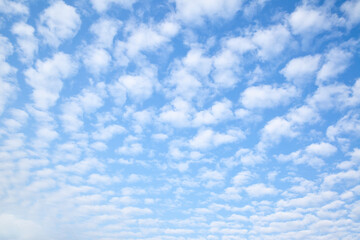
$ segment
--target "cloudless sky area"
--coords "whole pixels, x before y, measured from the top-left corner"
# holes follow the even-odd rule
[[[360,238],[360,0],[305,0],[299,1],[269,0],[30,0],[0,0],[0,240],[124,240],[138,239],[169,240],[249,240],[288,239],[354,240]]]

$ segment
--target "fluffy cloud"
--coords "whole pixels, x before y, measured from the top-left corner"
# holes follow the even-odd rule
[[[258,46],[258,54],[260,58],[267,60],[280,54],[287,46],[291,37],[290,33],[286,27],[282,25],[276,25],[270,27],[266,29],[261,29],[255,32],[251,40]]]
[[[196,113],[194,117],[193,123],[195,126],[199,126],[207,124],[215,124],[220,122],[224,120],[230,119],[234,116],[231,109],[232,105],[231,101],[227,100],[228,99],[224,99],[220,102],[215,102],[213,106],[207,110],[204,110]]]
[[[307,164],[311,166],[312,167],[317,168],[321,167],[325,165],[325,163],[322,158],[327,157],[329,157],[334,154],[337,150],[337,148],[329,143],[322,142],[320,143],[315,143],[311,144],[304,149],[305,150],[301,150],[294,152],[293,152],[287,155],[281,154],[277,156],[277,159],[282,162],[291,161],[296,165],[301,164]]]
[[[313,76],[317,70],[318,70],[321,56],[319,55],[309,55],[307,56],[295,58],[288,62],[286,65],[280,72],[282,74],[287,78],[287,80],[293,81],[296,83],[301,83],[308,79],[308,78]]]
[[[0,12],[5,14],[14,15],[18,15],[16,14],[22,15],[26,15],[30,12],[29,11],[28,7],[21,3],[7,0],[0,0]]]
[[[177,14],[180,19],[186,23],[194,23],[199,24],[203,23],[204,17],[208,17],[212,20],[211,18],[230,18],[241,8],[242,1],[238,0],[233,0],[215,1],[197,0],[193,1],[187,0],[174,0],[176,4]]]
[[[274,195],[278,192],[276,188],[269,186],[269,187],[262,183],[257,183],[259,184],[254,184],[245,188],[246,193],[247,192],[250,197],[260,197],[266,195]]]
[[[250,109],[255,108],[272,108],[280,105],[284,105],[290,102],[290,100],[298,95],[297,89],[293,86],[275,87],[268,85],[262,85],[258,86],[248,87],[241,95],[241,102],[245,107]]]
[[[105,12],[113,5],[120,5],[121,7],[129,9],[137,0],[90,0],[91,3],[93,7],[97,12],[101,13]]]
[[[349,66],[352,55],[351,53],[345,50],[338,48],[334,48],[330,50],[330,51],[326,56],[326,61],[325,63],[321,68],[317,75],[317,83],[321,83],[329,79],[329,78],[333,78],[344,72],[348,66]]]
[[[15,24],[14,24],[11,30],[13,34],[17,35],[17,45],[18,43],[20,49],[19,53],[21,61],[27,63],[31,62],[38,49],[38,41],[36,37],[34,35],[34,31],[35,31],[33,27],[23,22],[19,22]]]
[[[143,101],[151,97],[155,88],[157,87],[157,73],[155,67],[149,67],[141,70],[140,74],[134,75],[125,75],[121,76],[115,84],[115,88],[121,88],[125,90],[127,95],[132,99],[137,102],[139,101]],[[116,92],[112,94],[116,96]]]
[[[93,74],[98,75],[107,71],[109,67],[111,61],[111,57],[110,55],[105,49],[94,46],[88,46],[85,50],[84,52],[83,61],[89,72]]]
[[[347,24],[349,28],[359,23],[360,21],[360,17],[358,13],[359,13],[360,9],[360,1],[358,0],[350,0],[343,3],[340,8],[345,14],[348,20]]]
[[[244,134],[241,130],[235,129],[228,130],[226,133],[221,133],[215,132],[211,129],[203,129],[198,132],[196,136],[189,141],[189,145],[191,148],[198,149],[206,149],[219,146],[223,144],[232,143],[244,138],[246,138]]]
[[[96,37],[95,43],[101,47],[105,47],[109,48],[112,47],[114,38],[117,33],[117,32],[121,25],[121,21],[109,18],[100,18],[99,20],[92,25],[91,24],[90,30]]]
[[[15,68],[11,66],[5,61],[8,56],[12,54],[13,50],[13,46],[12,45],[7,38],[4,37],[0,35],[0,86],[1,84],[0,91],[0,116],[4,110],[5,107],[8,102],[13,96],[16,91],[16,87],[15,82],[13,78],[14,73],[15,74],[16,70]]]
[[[38,27],[38,31],[44,39],[45,42],[54,47],[58,47],[63,41],[68,39],[74,37],[78,31],[80,27],[81,21],[80,17],[75,8],[71,6],[66,4],[62,1],[55,1],[52,5],[45,10],[40,16],[40,21]]]
[[[289,22],[292,30],[294,34],[308,35],[313,36],[318,34],[326,30],[330,30],[332,25],[330,20],[325,12],[324,12],[319,9],[313,8],[309,6],[304,5],[296,8],[296,9],[289,17]]]
[[[43,61],[37,60],[36,64],[36,68],[29,68],[25,71],[26,81],[33,89],[32,97],[34,101],[35,106],[41,109],[45,110],[54,105],[59,97],[59,93],[61,90],[63,85],[62,80],[71,76],[77,69],[76,64],[72,59],[70,55],[59,52],[54,55],[51,59],[47,59]]]

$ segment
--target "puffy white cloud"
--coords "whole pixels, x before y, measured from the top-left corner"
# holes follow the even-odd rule
[[[17,44],[19,45],[20,51],[19,50],[20,60],[23,62],[28,63],[32,61],[38,49],[38,41],[36,37],[34,35],[34,31],[35,31],[33,27],[23,22],[19,22],[14,24],[11,30],[13,34],[17,35]]]
[[[326,134],[329,139],[333,141],[340,135],[347,134],[353,134],[357,137],[359,133],[360,135],[360,119],[359,114],[350,112],[343,117],[333,125],[329,126],[327,129]]]
[[[279,160],[283,162],[290,161],[297,165],[300,164],[307,164],[312,167],[317,168],[318,168],[324,165],[325,163],[322,158],[325,157],[329,157],[334,154],[337,150],[337,148],[329,143],[322,142],[320,143],[315,143],[311,144],[308,146],[303,150],[299,150],[291,153],[287,155],[281,154],[275,157]]]
[[[311,154],[327,157],[333,155],[337,150],[337,148],[329,143],[322,142],[318,144],[315,143],[310,145],[306,147],[305,151]]]
[[[172,37],[176,35],[179,29],[177,24],[173,20],[169,19],[165,19],[164,21],[154,26],[150,25],[146,25],[142,24],[138,26],[134,25],[127,26],[127,28],[131,29],[128,37],[126,42],[118,42],[118,47],[123,48],[119,50],[125,51],[126,55],[132,58],[136,57],[143,51],[153,51],[163,46],[170,41]]]
[[[287,200],[282,199],[277,202],[277,206],[280,207],[301,208],[317,207],[322,206],[326,203],[331,201],[335,199],[336,198],[338,194],[336,192],[326,191],[321,191],[323,192],[313,193],[309,193],[305,196],[300,198],[294,198]]]
[[[275,117],[267,123],[261,131],[261,140],[258,145],[258,148],[261,150],[266,147],[275,144],[279,143],[280,140],[284,137],[288,137],[292,138],[298,135],[299,134],[295,129],[295,127],[291,122],[284,118],[280,117]]]
[[[95,133],[94,131],[92,135],[95,140],[107,140],[111,139],[114,135],[122,134],[122,133],[126,132],[125,128],[119,125],[113,124],[115,125],[110,125],[105,127],[99,128]]]
[[[52,46],[57,47],[65,40],[69,39],[74,37],[78,31],[80,27],[81,21],[80,17],[75,8],[67,4],[62,1],[54,1],[51,6],[46,9],[40,16],[40,21],[37,29],[40,34],[44,39],[45,42]]]
[[[51,59],[47,59],[43,61],[37,60],[35,69],[31,67],[27,69],[24,73],[26,77],[26,83],[30,85],[34,89],[32,95],[34,102],[36,107],[45,110],[55,105],[56,102],[59,97],[59,93],[61,90],[63,85],[62,80],[71,76],[75,72],[77,68],[76,64],[73,60],[70,55],[59,52],[58,51]]]
[[[167,92],[168,95],[172,95],[179,96],[187,100],[189,100],[197,96],[202,86],[202,84],[197,78],[197,77],[190,73],[185,69],[180,69],[172,72],[170,78],[168,79],[168,83],[172,88],[173,86],[176,88]]]
[[[190,124],[191,112],[193,111],[192,107],[188,102],[183,99],[179,98],[175,98],[171,103],[171,105],[167,105],[163,107],[159,116],[159,119],[161,122],[168,123],[174,126],[178,127],[182,127],[189,126]]]
[[[27,6],[20,2],[18,2],[7,0],[0,0],[0,12],[4,14],[15,15],[19,14],[20,15],[27,15],[29,12],[29,10]]]
[[[331,189],[335,185],[340,183],[344,184],[349,183],[354,184],[359,182],[360,180],[360,170],[354,170],[350,169],[352,170],[344,171],[340,172],[326,175],[323,179],[322,187],[326,189]]]
[[[124,8],[129,9],[133,6],[132,5],[138,0],[90,0],[91,3],[93,7],[97,12],[101,13],[105,12],[113,5],[119,5]]]
[[[98,45],[101,47],[111,48],[113,44],[114,37],[116,36],[118,30],[122,24],[119,20],[108,18],[100,18],[99,20],[92,25],[91,24],[90,30],[96,37],[96,45]]]
[[[244,148],[242,148],[238,150],[235,155],[238,158],[240,158],[240,161],[243,165],[248,166],[253,166],[260,163],[264,162],[264,161],[266,158],[264,154],[260,152],[254,152],[253,150]]]
[[[284,87],[274,87],[270,85],[261,85],[259,86],[253,86],[248,88],[241,94],[241,98],[240,100],[243,105],[247,108],[251,109],[256,108],[272,108],[280,105],[284,105],[289,103],[292,98],[297,97],[298,93],[297,89],[293,86],[289,85],[289,86],[285,85]]]
[[[143,148],[141,144],[139,143],[134,143],[127,145],[127,144],[118,148],[116,151],[120,154],[127,155],[137,155],[143,152]]]
[[[287,46],[290,40],[291,34],[285,26],[281,25],[276,25],[270,27],[266,29],[261,29],[255,32],[251,40],[258,46],[258,55],[263,59],[267,60],[280,54]]]
[[[351,53],[345,50],[338,48],[332,48],[326,56],[326,61],[324,65],[321,68],[317,75],[317,83],[320,84],[325,81],[331,78],[337,77],[339,74],[343,73],[350,64],[350,62],[352,55]]]
[[[15,68],[11,66],[5,61],[7,57],[13,53],[13,47],[12,45],[7,38],[0,35],[0,90],[0,116],[4,110],[6,105],[11,98],[15,96],[14,95],[16,91],[16,86],[13,77],[16,71],[16,69]]]
[[[111,57],[109,53],[104,49],[96,46],[89,46],[85,48],[85,49],[83,57],[83,61],[89,72],[96,75],[103,73],[107,71],[111,62]]]
[[[326,13],[319,9],[316,9],[309,6],[303,5],[304,6],[297,7],[295,11],[289,16],[289,21],[293,34],[311,35],[313,36],[327,30],[331,30],[332,24],[329,18]]]
[[[160,141],[166,140],[168,137],[168,135],[161,133],[156,133],[158,134],[153,134],[152,137],[154,139]]]
[[[359,14],[360,10],[360,1],[358,0],[348,0],[350,1],[345,1],[341,6],[340,8],[345,14],[347,18],[348,19],[347,24],[349,28],[359,23],[360,22],[360,18]]]
[[[213,64],[215,69],[212,73],[212,77],[217,87],[222,88],[229,88],[234,87],[236,83],[240,81],[240,77],[238,75],[240,72],[240,67],[239,69],[240,61],[239,56],[234,52],[231,50],[225,48],[225,49],[221,51],[213,57]]]
[[[251,198],[252,197],[259,197],[267,195],[273,195],[277,194],[278,190],[275,188],[271,186],[266,186],[266,185],[262,183],[257,183],[259,184],[254,184],[245,188],[245,190]]]
[[[121,76],[115,84],[115,88],[123,88],[128,96],[136,102],[140,102],[145,100],[151,97],[155,88],[158,87],[157,76],[157,70],[153,67],[147,67],[149,68],[142,69],[140,73],[135,75],[125,75]],[[116,93],[112,93],[116,98],[118,97]],[[124,94],[121,91],[120,94]]]
[[[196,126],[200,126],[208,124],[215,124],[228,119],[231,119],[233,116],[232,109],[231,111],[232,106],[232,102],[227,99],[223,99],[222,101],[215,102],[212,107],[207,110],[204,110],[196,113],[194,116],[193,124]]]
[[[315,55],[310,55],[302,57],[295,58],[288,62],[284,68],[279,72],[284,75],[288,80],[293,81],[296,83],[300,83],[312,76],[318,70],[321,56],[319,54]]]
[[[347,107],[352,107],[358,105],[360,102],[360,79],[358,79],[352,87],[342,84],[337,83],[329,85],[323,85],[319,86],[315,93],[306,100],[311,107],[315,109],[323,110],[327,110],[332,108],[343,109]]]
[[[253,178],[253,174],[249,171],[244,171],[237,173],[237,175],[232,178],[232,183],[237,186],[239,186],[243,185],[247,183]]]
[[[65,131],[74,133],[78,131],[83,126],[83,122],[82,117],[86,114],[92,113],[99,108],[104,104],[103,98],[106,98],[105,85],[103,82],[99,82],[94,88],[85,89],[77,96],[69,98],[62,106],[62,114],[60,118],[62,120],[63,126]],[[94,135],[100,139],[108,139],[109,135],[111,138],[111,134],[105,130],[104,131],[100,131]],[[107,130],[115,130],[111,128]]]
[[[212,18],[222,18],[227,19],[232,18],[241,7],[242,1],[240,0],[226,0],[222,1],[210,0],[211,1],[203,0],[197,0],[193,1],[187,0],[174,0],[176,4],[177,15],[179,19],[189,24],[199,24],[203,23],[203,18],[207,17],[211,19]]]
[[[232,143],[244,138],[246,138],[244,134],[241,130],[237,129],[231,129],[229,130],[225,133],[221,133],[215,132],[211,129],[202,129],[198,131],[197,135],[192,138],[189,142],[189,146],[192,148],[197,149],[206,149],[219,146],[223,144]]]

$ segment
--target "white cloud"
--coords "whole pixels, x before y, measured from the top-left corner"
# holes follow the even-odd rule
[[[237,175],[233,177],[232,182],[234,185],[239,186],[243,185],[247,183],[253,178],[253,174],[249,171],[244,171],[237,173]]]
[[[180,69],[172,72],[168,82],[171,87],[174,86],[175,88],[167,93],[167,94],[172,95],[179,96],[187,100],[189,100],[197,96],[202,86],[201,82],[195,76],[191,74],[185,69]]]
[[[0,115],[1,115],[10,99],[13,98],[16,91],[16,86],[13,77],[16,71],[16,69],[15,68],[11,66],[5,61],[8,56],[12,54],[13,50],[13,46],[12,45],[7,38],[0,35],[0,90]]]
[[[125,89],[128,96],[135,101],[138,102],[144,101],[152,96],[154,90],[158,87],[157,76],[157,69],[154,69],[154,67],[147,67],[149,68],[142,69],[140,73],[136,75],[124,75],[120,77],[115,85],[119,84]]]
[[[62,106],[62,111],[63,113],[60,118],[61,118],[65,131],[74,133],[78,131],[83,126],[83,122],[82,117],[86,114],[92,113],[99,108],[104,104],[103,98],[106,97],[105,86],[104,82],[100,82],[93,88],[85,89],[78,95],[74,97],[69,98]],[[106,133],[100,133],[96,136],[102,136],[106,135]],[[108,132],[107,136],[110,134]]]
[[[34,88],[32,95],[36,107],[46,110],[50,107],[54,106],[58,98],[63,85],[62,80],[72,75],[77,69],[76,64],[72,59],[70,55],[65,54],[61,52],[57,52],[51,59],[46,59],[45,61],[37,60],[36,64],[36,68],[29,68],[25,71],[26,81],[30,86]]]
[[[353,55],[349,52],[339,48],[332,48],[326,56],[326,61],[324,65],[321,68],[317,75],[317,83],[320,84],[329,79],[337,77],[339,74],[343,73],[350,64],[350,61]]]
[[[254,152],[253,150],[244,148],[241,148],[236,152],[235,157],[240,158],[240,161],[243,165],[248,166],[253,166],[260,163],[264,162],[265,158],[266,158],[264,154],[260,152]]]
[[[255,32],[251,40],[259,47],[258,52],[259,57],[266,60],[276,56],[282,52],[287,46],[290,40],[291,36],[287,28],[282,25],[277,25],[269,27],[268,29],[259,30]]]
[[[352,170],[351,168],[351,170],[335,173],[326,175],[323,179],[322,187],[326,189],[331,189],[335,185],[341,183],[343,184],[350,183],[354,184],[359,182],[360,180],[360,170]]]
[[[23,22],[18,22],[13,25],[11,30],[13,34],[17,35],[17,45],[18,43],[20,49],[19,50],[20,60],[25,63],[31,63],[34,57],[34,56],[38,50],[38,41],[36,37],[34,35],[34,31],[35,31],[33,27]]]
[[[132,144],[121,146],[123,147],[119,147],[116,151],[120,154],[127,155],[137,155],[143,152],[143,148],[141,144],[139,143],[132,143]]]
[[[48,239],[44,225],[40,224],[28,219],[23,219],[11,214],[4,213],[0,215],[0,238],[4,239],[23,240],[33,240],[37,239],[42,240]]]
[[[321,167],[326,164],[325,163],[322,158],[325,157],[329,157],[333,155],[337,150],[337,148],[329,143],[322,142],[320,143],[315,143],[311,144],[308,146],[303,150],[299,150],[291,153],[287,155],[281,154],[275,157],[280,161],[282,162],[291,161],[296,165],[303,164],[307,164],[312,167],[317,168]]]
[[[293,33],[298,34],[305,34],[315,35],[323,31],[328,30],[331,28],[331,23],[327,18],[327,17],[324,13],[317,9],[312,9],[306,6],[300,6],[290,15],[289,20]]]
[[[359,23],[360,21],[360,14],[359,16],[360,8],[360,1],[358,0],[348,0],[350,1],[345,1],[341,6],[340,8],[345,14],[348,20],[347,24],[349,28]]]
[[[152,138],[156,140],[161,141],[166,140],[168,137],[168,135],[162,133],[158,133],[156,134],[152,134]]]
[[[358,79],[352,87],[342,84],[337,83],[329,85],[323,85],[319,86],[315,93],[306,100],[311,107],[315,109],[323,110],[327,110],[332,108],[343,109],[347,107],[352,107],[358,105],[360,102],[360,79]]]
[[[92,135],[95,140],[104,140],[106,141],[110,139],[115,135],[121,134],[125,132],[126,132],[125,128],[119,125],[113,124],[115,125],[111,125],[104,127],[100,128],[95,132]]]
[[[111,62],[111,57],[110,55],[105,49],[94,46],[89,46],[85,48],[83,57],[83,61],[89,72],[95,75],[106,72],[108,69]]]
[[[305,151],[311,154],[327,157],[333,155],[337,150],[337,148],[329,143],[322,142],[318,144],[312,144],[306,147]]]
[[[219,146],[223,144],[232,143],[244,138],[246,138],[245,137],[244,133],[240,130],[236,129],[231,129],[229,130],[225,133],[221,133],[215,132],[211,129],[202,129],[198,131],[197,135],[192,138],[189,142],[189,146],[192,148],[197,149],[206,149]]]
[[[2,13],[11,15],[11,14],[15,15],[17,14],[21,15],[25,15],[29,14],[29,10],[28,7],[23,4],[19,2],[12,1],[6,0],[0,0],[0,12]]]
[[[333,200],[337,197],[337,193],[336,192],[326,191],[322,191],[324,192],[314,193],[309,193],[305,196],[301,198],[293,198],[289,200],[285,200],[283,199],[278,201],[277,204],[278,207],[304,208],[315,207],[323,206],[326,203]]]
[[[119,5],[124,8],[129,9],[133,6],[132,5],[138,0],[90,0],[91,3],[93,7],[97,12],[102,13],[107,11],[113,5]]]
[[[113,44],[113,40],[116,34],[122,23],[118,20],[109,18],[100,18],[98,21],[91,25],[90,30],[96,36],[96,40],[95,42],[97,46],[108,48],[111,48]]]
[[[168,123],[174,126],[178,127],[182,127],[189,126],[190,124],[190,117],[191,117],[190,113],[193,111],[191,105],[186,101],[180,98],[176,98],[171,102],[171,106],[167,105],[163,107],[159,116],[159,119],[161,122]]]
[[[177,14],[178,18],[186,23],[193,24],[202,24],[204,19],[203,18],[207,17],[211,19],[212,18],[222,18],[227,19],[232,18],[241,7],[242,1],[238,0],[229,0],[219,1],[213,0],[209,1],[205,0],[197,0],[193,1],[189,0],[174,0],[176,4]]]
[[[297,136],[299,133],[295,131],[293,124],[289,121],[283,118],[279,117],[275,117],[275,118],[271,120],[266,124],[262,130],[261,140],[258,147],[261,149],[266,146],[278,143],[283,137],[289,137],[291,138]]]
[[[153,27],[153,26],[142,25],[138,26],[128,26],[132,29],[126,43],[125,44],[126,48],[126,52],[129,57],[135,57],[142,51],[153,51],[158,49],[166,43],[170,41],[172,36],[176,35],[178,30],[177,28],[174,28],[174,31],[168,31],[164,30],[164,26],[163,24],[167,23],[171,24],[171,20],[165,20],[165,21]]]
[[[295,58],[288,62],[286,65],[280,72],[282,74],[290,81],[294,81],[296,83],[300,83],[309,78],[313,76],[317,70],[318,70],[320,61],[321,55],[317,54],[318,55],[310,55],[302,57]]]
[[[208,124],[215,124],[228,119],[231,119],[233,116],[232,109],[231,111],[232,106],[232,102],[227,99],[223,99],[222,101],[218,101],[214,103],[212,107],[207,110],[204,110],[196,113],[194,117],[193,124],[196,126],[200,126]]]
[[[245,107],[250,109],[257,108],[272,108],[280,105],[284,105],[289,103],[291,99],[297,96],[298,94],[297,90],[294,86],[274,87],[270,85],[261,85],[259,86],[253,86],[246,89],[241,95],[241,102]]]
[[[229,88],[234,87],[236,83],[240,81],[240,77],[238,75],[240,72],[240,61],[239,56],[234,53],[236,52],[225,48],[213,57],[213,64],[215,69],[212,73],[212,77],[217,87],[222,88]]]
[[[293,109],[292,108],[286,116],[286,117],[290,122],[294,124],[313,123],[318,121],[319,119],[320,121],[320,117],[318,113],[315,109],[310,107],[307,105],[303,105],[303,106]]]
[[[66,4],[62,1],[55,1],[51,6],[46,9],[40,16],[40,23],[38,26],[38,31],[43,38],[45,42],[54,47],[58,47],[63,41],[74,37],[80,28],[81,20],[75,8],[71,6]]]
[[[343,117],[333,125],[329,126],[327,129],[326,134],[328,138],[332,141],[333,141],[339,137],[339,135],[348,134],[354,134],[355,136],[359,136],[360,132],[360,119],[359,114],[350,112]]]
[[[276,188],[269,186],[269,187],[262,183],[257,183],[259,184],[254,184],[245,188],[245,190],[251,198],[252,197],[259,197],[267,195],[273,195],[277,194],[278,190]]]

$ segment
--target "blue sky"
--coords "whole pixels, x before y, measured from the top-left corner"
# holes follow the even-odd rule
[[[0,238],[8,240],[56,240],[175,239],[208,240],[259,239],[360,239],[360,227],[360,74],[360,0],[314,0],[292,1],[268,0],[178,0],[163,1],[113,0],[45,1],[22,0],[16,1],[0,0]]]

